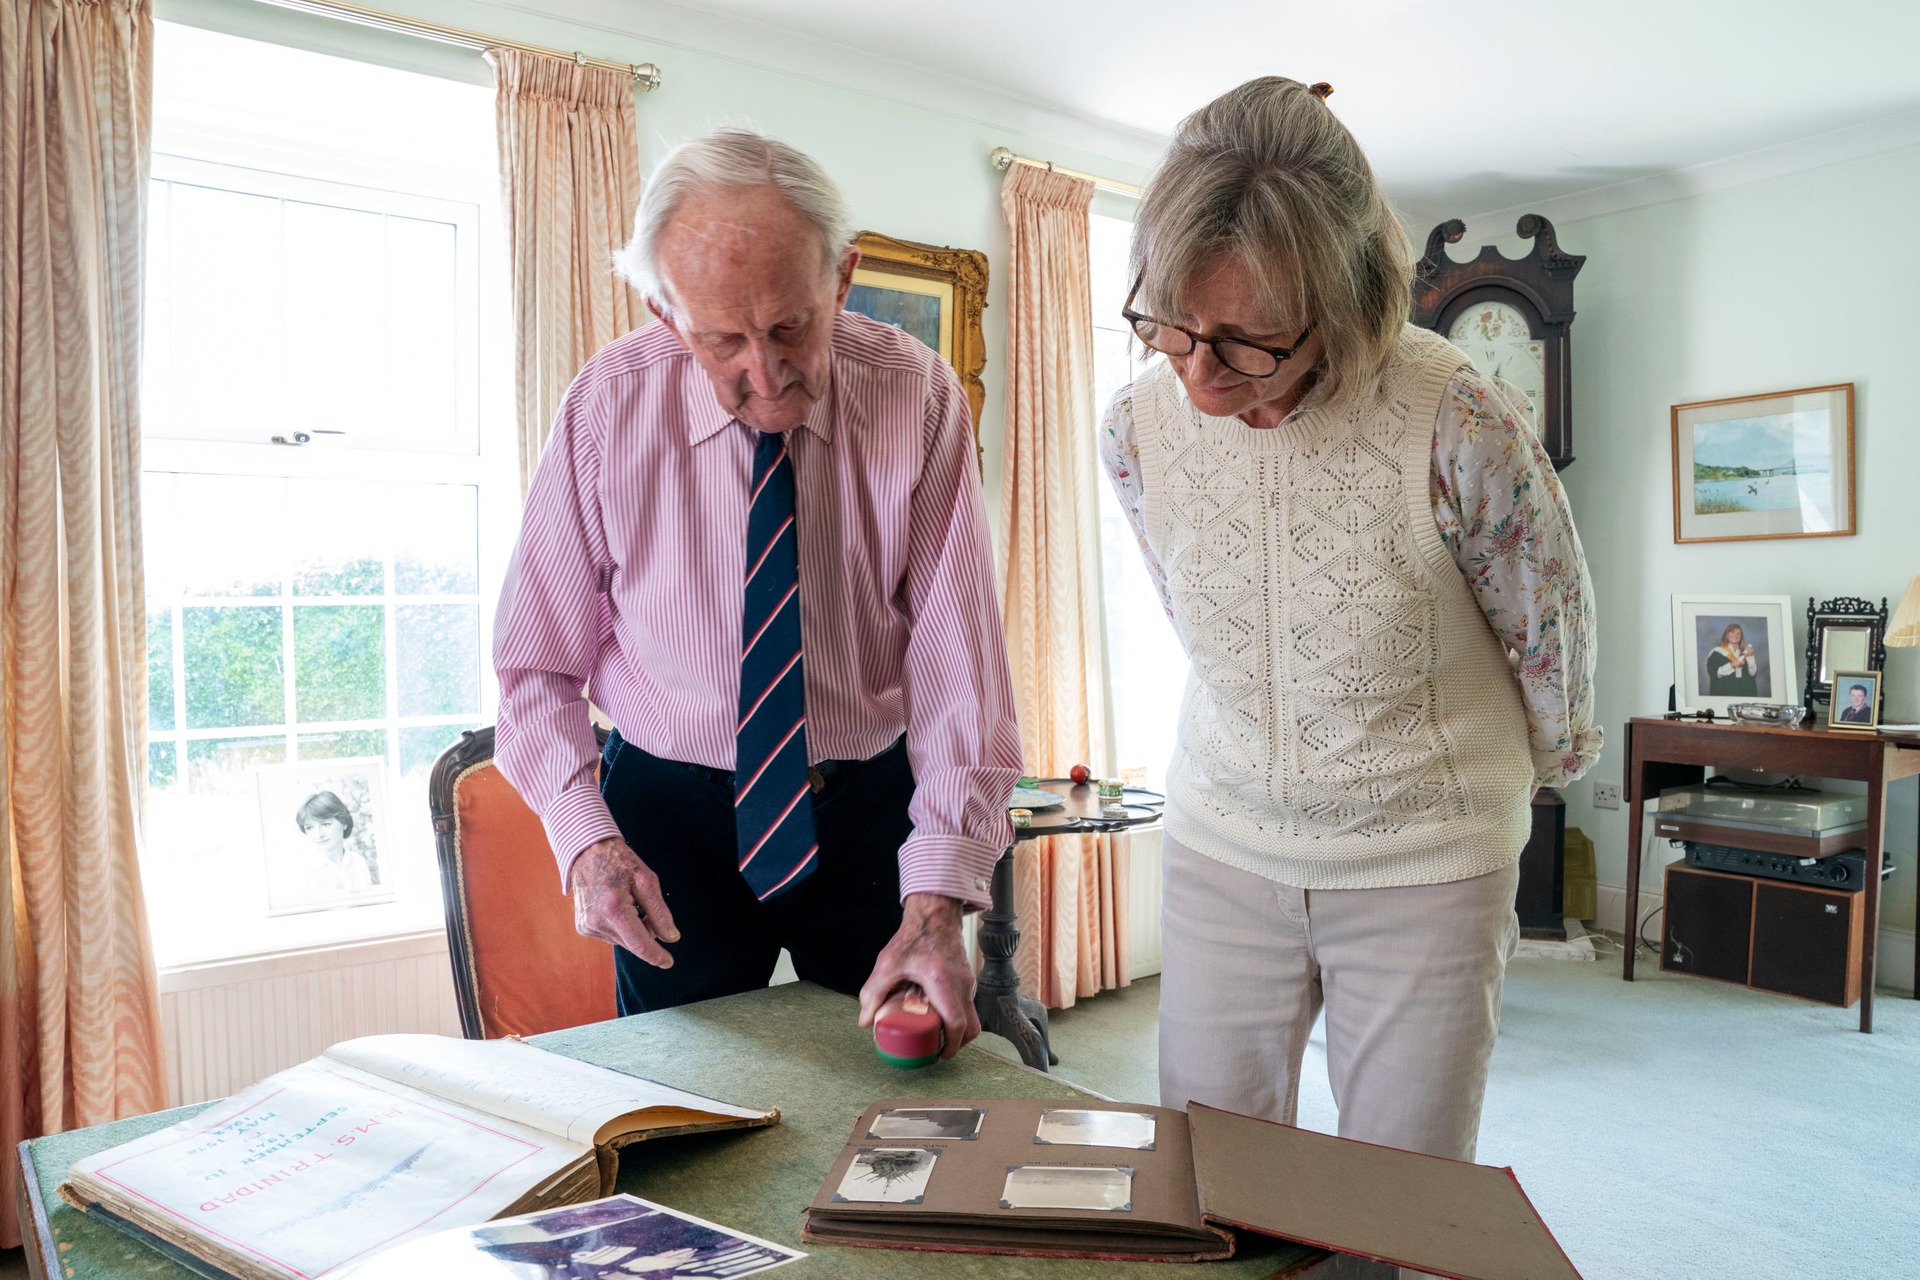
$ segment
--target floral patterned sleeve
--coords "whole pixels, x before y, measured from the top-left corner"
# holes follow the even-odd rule
[[[1436,423],[1431,484],[1435,517],[1442,536],[1496,634],[1518,658],[1516,673],[1528,714],[1530,743],[1539,785],[1559,786],[1580,776],[1598,759],[1604,730],[1594,723],[1595,622],[1591,581],[1563,489],[1531,426],[1530,406],[1519,391],[1464,368],[1450,384]]]
[[[1144,485],[1140,474],[1138,450],[1131,413],[1131,388],[1130,384],[1115,395],[1099,432],[1100,457],[1120,505],[1132,528],[1147,570],[1166,610],[1172,615],[1164,570],[1146,539],[1141,506]]]

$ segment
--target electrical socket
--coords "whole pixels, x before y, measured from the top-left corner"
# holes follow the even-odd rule
[[[1621,805],[1621,793],[1620,784],[1615,782],[1595,781],[1592,790],[1592,802],[1595,808],[1606,809],[1619,809]]]

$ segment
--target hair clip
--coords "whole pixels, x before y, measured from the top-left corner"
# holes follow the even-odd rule
[[[1689,720],[1710,723],[1715,722],[1717,716],[1711,708],[1695,712],[1667,711],[1662,718],[1671,721]]]
[[[1324,102],[1328,98],[1334,93],[1334,87],[1329,82],[1317,82],[1309,87],[1309,92]]]

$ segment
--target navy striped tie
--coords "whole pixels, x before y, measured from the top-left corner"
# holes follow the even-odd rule
[[[808,773],[797,556],[794,471],[783,433],[760,433],[754,459],[746,548],[740,703],[735,774],[737,843],[740,869],[753,893],[763,901],[799,883],[815,865],[817,850]]]

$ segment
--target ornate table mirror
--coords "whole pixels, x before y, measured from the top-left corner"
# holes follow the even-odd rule
[[[1834,671],[1884,671],[1886,660],[1885,638],[1889,614],[1885,598],[1877,606],[1857,597],[1841,597],[1819,602],[1809,599],[1807,618],[1807,641],[1804,701],[1811,715],[1816,703],[1826,704],[1830,699]]]

